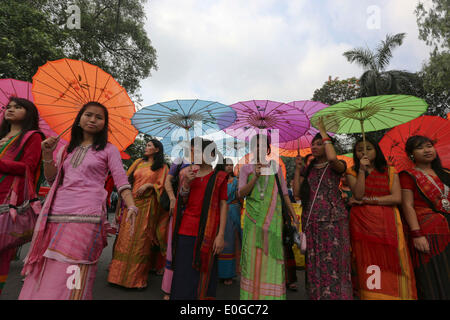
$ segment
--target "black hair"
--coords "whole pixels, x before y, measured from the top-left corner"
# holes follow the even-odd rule
[[[103,105],[94,101],[92,101],[85,104],[80,110],[77,115],[75,120],[72,125],[71,135],[71,139],[68,147],[67,152],[70,153],[83,142],[83,129],[79,126],[81,117],[89,106],[95,106],[100,107],[103,109],[105,116],[105,123],[103,129],[95,135],[93,145],[96,151],[102,150],[106,147],[108,140],[108,131],[109,119],[108,112],[107,108]]]
[[[15,97],[11,97],[9,100],[7,106],[10,102],[14,102],[18,105],[26,109],[26,114],[21,124],[21,133],[19,137],[14,144],[12,148],[17,148],[20,144],[24,136],[27,132],[35,130],[39,130],[39,114],[37,109],[34,103],[29,100],[23,98]],[[0,139],[4,138],[11,130],[11,124],[5,119],[6,113],[4,111],[3,120],[0,126]]]
[[[153,163],[151,167],[150,166],[150,170],[155,171],[156,171],[161,168],[165,165],[167,165],[165,162],[163,145],[162,144],[159,140],[155,139],[152,139],[147,142],[152,142],[155,148],[158,148],[159,150],[153,157]],[[135,179],[134,175],[134,171],[128,176],[128,180],[131,186],[134,186]],[[147,156],[145,156],[141,157],[145,160],[149,160]]]
[[[310,190],[311,190],[308,177],[312,169],[317,162],[318,161],[315,157],[311,162],[306,168],[303,181],[300,187],[300,196],[302,203],[302,207],[304,208],[309,204],[310,196]],[[311,142],[311,144],[320,139],[322,139],[321,133],[317,133]],[[335,141],[331,136],[330,140],[334,146]]]
[[[309,158],[313,157],[314,156],[310,153],[311,154],[307,154],[303,159],[304,163],[306,164]]]
[[[436,150],[436,158],[431,162],[431,166],[434,171],[441,181],[446,185],[450,187],[450,176],[449,169],[443,167],[439,156]],[[412,155],[414,150],[420,146],[425,143],[430,143],[434,146],[435,142],[428,137],[416,135],[409,137],[405,145],[405,150],[409,157]]]
[[[223,169],[221,170],[225,171],[225,166],[228,165],[234,165],[232,159],[230,158],[224,158],[222,166],[223,166]],[[232,170],[230,174],[229,172],[229,176],[234,177],[235,177],[234,170]],[[219,167],[219,164],[218,165]],[[216,168],[217,170],[217,167]]]
[[[156,171],[164,166],[165,162],[164,153],[164,148],[162,144],[159,140],[155,139],[152,139],[148,141],[152,143],[156,149],[157,147],[159,151],[153,155],[153,163],[151,167],[151,171]],[[144,160],[148,160],[148,156],[143,156]]]
[[[374,167],[377,171],[381,173],[385,172],[386,169],[388,165],[384,155],[378,143],[373,140],[372,138],[368,137],[366,137],[366,142],[368,142],[373,145],[374,149],[375,147],[376,156],[374,160]],[[356,142],[353,147],[353,156],[354,164],[353,169],[357,172],[359,171],[360,165],[360,160],[357,156],[356,151],[357,146],[359,143],[363,143],[363,139],[361,138],[356,141]]]
[[[212,146],[211,156],[215,158],[216,157],[222,157],[222,155],[218,152],[216,144],[213,141],[199,137],[196,137],[191,139],[191,144],[190,142],[191,147],[195,147],[196,144],[201,144],[202,150],[202,160],[204,160],[203,158],[203,154],[205,150],[208,146],[212,145],[211,148]],[[218,163],[223,163],[223,160],[221,159],[220,158]]]
[[[271,139],[269,135],[261,134],[257,134],[253,136],[250,141],[250,146],[253,146],[255,143],[255,138],[257,143],[256,146],[258,146],[260,141],[262,141],[262,139],[266,139],[267,153],[268,156],[271,152]]]

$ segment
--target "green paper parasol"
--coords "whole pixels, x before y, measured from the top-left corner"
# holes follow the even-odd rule
[[[365,132],[377,131],[394,127],[412,120],[423,114],[427,109],[427,103],[423,100],[414,96],[402,95],[382,95],[370,97],[360,98],[343,102],[330,106],[315,113],[311,120],[311,124],[317,128],[319,118],[322,117],[327,131],[338,133],[362,133],[365,147]]]

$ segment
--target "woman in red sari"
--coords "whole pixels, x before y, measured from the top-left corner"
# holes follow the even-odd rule
[[[202,159],[199,165],[191,165],[185,169],[185,175],[181,177],[179,194],[177,200],[176,209],[173,214],[172,262],[173,276],[170,300],[194,300],[215,299],[216,289],[218,281],[218,264],[217,259],[224,247],[224,237],[227,215],[227,172],[212,169],[211,163],[215,155],[212,141],[204,140],[200,138],[194,138],[191,142],[191,159]],[[205,150],[211,150],[209,155]]]
[[[366,151],[362,140],[357,141],[353,149],[354,159],[354,167],[347,171],[347,179],[352,191],[355,200],[350,212],[350,228],[352,247],[352,256],[355,267],[356,276],[353,280],[353,285],[360,299],[367,300],[408,300],[417,299],[413,270],[404,235],[402,222],[397,205],[401,205],[401,193],[398,175],[393,167],[389,167],[378,144],[370,139],[366,140]]]
[[[33,103],[25,99],[13,97],[9,101],[0,126],[0,204],[12,204],[17,206],[21,205],[24,200],[24,193],[25,179],[28,178],[33,188],[37,182],[36,177],[39,167],[41,155],[41,143],[43,135],[39,131],[39,117],[37,109]],[[6,244],[7,237],[3,235],[3,231],[7,232],[6,227],[12,218],[8,207],[4,207],[0,211],[0,221],[2,234],[0,234],[0,294],[6,281],[9,272],[10,262],[13,258],[15,254],[16,248]]]
[[[419,299],[450,299],[450,234],[449,230],[450,210],[450,198],[449,194],[450,184],[450,171],[442,167],[441,162],[431,140],[422,136],[412,136],[407,141],[405,148],[410,159],[415,163],[415,167],[401,172],[400,177],[403,198],[402,203],[403,214],[408,226],[407,230],[409,245],[417,283],[417,291]]]

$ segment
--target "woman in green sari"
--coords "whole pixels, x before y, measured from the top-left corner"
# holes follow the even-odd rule
[[[246,197],[246,208],[244,214],[243,240],[241,258],[241,285],[240,296],[241,300],[281,300],[286,299],[286,289],[283,246],[282,239],[282,200],[279,195],[275,176],[277,172],[282,190],[283,197],[293,221],[298,225],[298,220],[289,199],[287,187],[279,166],[273,161],[265,165],[260,163],[255,156],[251,164],[246,164],[240,169],[239,184],[239,194],[241,198]],[[268,146],[266,154],[270,154],[270,139],[263,135],[257,135],[252,138],[251,146],[255,146],[253,155],[261,154],[259,150]],[[267,142],[266,146],[262,145],[265,139]]]

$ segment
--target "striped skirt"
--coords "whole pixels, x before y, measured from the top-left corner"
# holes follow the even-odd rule
[[[93,287],[97,269],[97,264],[73,264],[62,262],[44,257],[43,268],[34,268],[32,272],[26,277],[23,287],[19,296],[19,300],[92,300]]]
[[[251,224],[250,232],[243,234],[243,250],[249,254],[242,254],[241,259],[241,277],[240,300],[286,300],[286,295],[285,272],[284,260],[277,260],[264,253],[264,250],[256,247],[256,231],[257,225]]]

